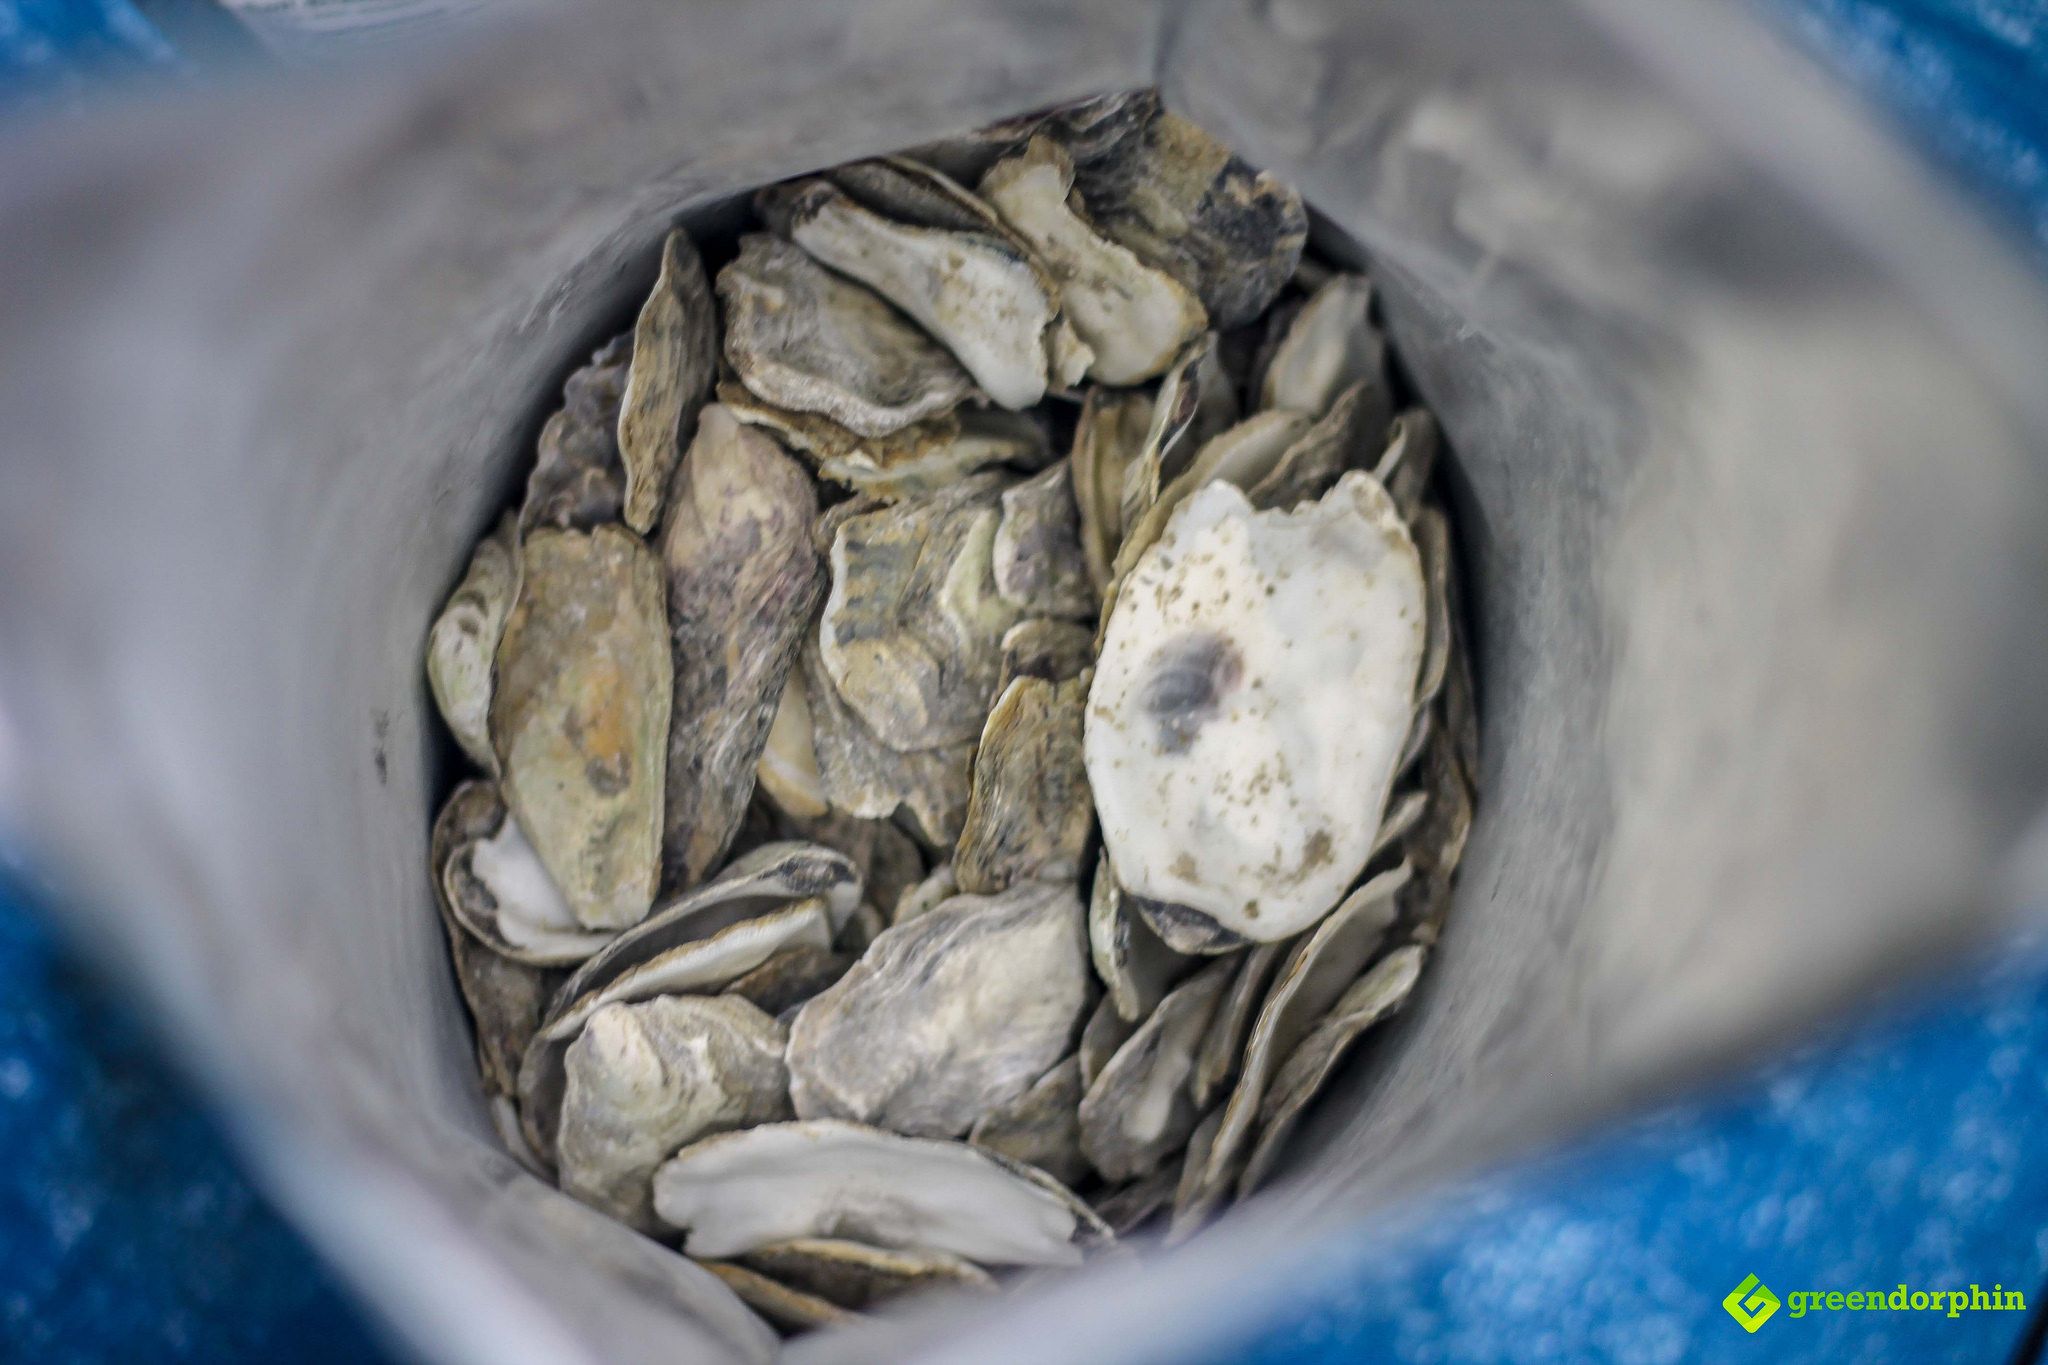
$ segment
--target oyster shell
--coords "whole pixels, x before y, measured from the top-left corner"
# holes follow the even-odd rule
[[[487,786],[489,802],[498,815],[496,827],[453,845],[438,870],[440,888],[456,922],[482,944],[510,959],[536,966],[573,966],[606,946],[615,935],[610,931],[591,931],[581,926],[517,823],[505,810],[496,787],[485,784],[466,784]]]
[[[1064,150],[1046,137],[1033,137],[1023,151],[994,165],[980,182],[981,195],[1040,256],[1058,284],[1061,306],[1094,356],[1088,372],[1102,383],[1128,386],[1159,376],[1207,325],[1207,314],[1193,293],[1171,274],[1147,265],[1130,251],[1096,233],[1074,195],[1074,165]]]
[[[663,242],[657,282],[637,318],[617,426],[617,441],[623,467],[623,520],[634,530],[646,535],[656,525],[686,430],[704,401],[715,373],[718,351],[715,309],[701,260],[687,233],[674,229]]]
[[[888,156],[846,164],[823,173],[823,177],[871,212],[914,226],[962,232],[989,232],[1007,236],[1010,231],[992,207],[942,171],[903,156]],[[788,224],[776,223],[777,230],[786,230]],[[770,205],[779,211],[783,204]]]
[[[992,542],[992,566],[997,590],[1009,601],[1033,616],[1093,619],[1099,606],[1083,552],[1070,463],[1063,460],[1037,475],[1001,492],[1001,517]]]
[[[514,519],[508,515],[477,545],[464,575],[433,624],[429,634],[427,672],[438,709],[464,753],[484,771],[496,773],[497,760],[490,743],[488,721],[493,685],[494,656],[518,586],[517,540]]]
[[[1069,1187],[1086,1177],[1090,1168],[1079,1147],[1078,1107],[1082,1096],[1079,1058],[1070,1055],[1016,1098],[990,1111],[974,1124],[968,1139],[977,1145],[1043,1171]]]
[[[1077,1059],[1083,1091],[1092,1085],[1104,1066],[1135,1030],[1136,1024],[1121,1017],[1110,997],[1105,996],[1091,1013],[1077,1044]]]
[[[985,1270],[960,1257],[934,1251],[885,1249],[856,1242],[825,1238],[803,1238],[759,1247],[742,1258],[746,1265],[795,1289],[850,1310],[867,1309],[909,1292],[939,1288],[965,1288],[985,1292],[995,1290],[996,1282]]]
[[[928,847],[950,846],[960,835],[970,794],[970,772],[974,754],[973,742],[903,752],[884,744],[841,697],[823,663],[816,635],[804,644],[799,660],[811,705],[815,752],[826,794],[835,810],[867,818],[891,818],[900,807],[908,813]]]
[[[601,525],[589,532],[536,529],[523,542],[521,586],[497,650],[490,725],[507,803],[580,922],[592,929],[620,929],[642,920],[652,903],[659,869],[664,772],[673,680],[659,560],[623,526]]]
[[[1134,523],[1125,524],[1122,541],[1114,558],[1103,598],[1103,620],[1105,627],[1123,583],[1141,557],[1158,542],[1174,514],[1191,495],[1219,480],[1247,490],[1276,470],[1284,456],[1314,423],[1308,415],[1287,411],[1257,413],[1211,438],[1196,452],[1186,468],[1163,487]]]
[[[1223,1110],[1217,1109],[1211,1111],[1199,1122],[1189,1138],[1175,1186],[1171,1220],[1165,1241],[1169,1245],[1175,1244],[1194,1232],[1210,1217],[1226,1191],[1206,1185],[1204,1177],[1223,1118]]]
[[[958,893],[959,889],[953,863],[946,861],[936,866],[925,879],[907,890],[895,904],[890,920],[891,926],[904,924],[928,914]]]
[[[685,1231],[684,1251],[695,1256],[732,1257],[798,1238],[844,1238],[879,1247],[950,1254],[987,1265],[1076,1265],[1085,1248],[1112,1240],[1108,1228],[1087,1207],[1051,1178],[964,1143],[909,1138],[842,1121],[817,1120],[768,1125],[713,1137],[684,1148],[656,1173],[655,1210],[666,1223]]]
[[[863,437],[881,437],[954,408],[973,391],[972,381],[944,350],[873,293],[826,270],[803,251],[775,237],[753,233],[741,238],[739,256],[718,275],[717,290],[725,309],[724,355],[744,386],[765,402],[790,411],[820,414]]]
[[[1039,264],[1006,235],[988,231],[951,231],[900,223],[873,212],[827,181],[813,180],[775,188],[763,215],[786,224],[785,235],[819,261],[869,287],[915,321],[945,346],[995,403],[1012,411],[1030,407],[1044,398],[1048,381],[1049,333],[1058,310],[1058,295]]]
[[[701,1261],[702,1266],[727,1286],[738,1298],[779,1330],[792,1333],[857,1321],[859,1316],[817,1296],[797,1289],[749,1267],[722,1261]]]
[[[1386,425],[1387,411],[1383,405],[1371,412],[1364,408],[1369,396],[1364,382],[1350,386],[1332,402],[1327,412],[1282,451],[1271,470],[1246,490],[1249,501],[1257,508],[1290,510],[1302,502],[1317,499],[1326,493],[1351,463],[1361,432]]]
[[[1259,388],[1260,408],[1286,408],[1319,415],[1327,412],[1340,394],[1358,384],[1366,385],[1367,411],[1379,411],[1381,426],[1392,416],[1391,393],[1385,376],[1385,340],[1369,320],[1373,288],[1365,275],[1336,274],[1314,292],[1281,337],[1263,373]]]
[[[1196,967],[1196,960],[1173,950],[1132,910],[1115,878],[1107,853],[1099,855],[1091,894],[1088,924],[1092,963],[1117,1014],[1134,1025],[1150,1015],[1172,985]]]
[[[972,793],[953,863],[962,892],[993,895],[1024,879],[1074,882],[1095,820],[1082,758],[1082,732],[1089,682],[1086,676],[1056,683],[1028,677],[1011,682],[988,714],[972,770]]]
[[[1158,500],[1162,487],[1185,471],[1198,451],[1219,433],[1235,425],[1240,420],[1235,387],[1222,367],[1218,336],[1210,332],[1190,343],[1161,380],[1145,433],[1123,472],[1120,499],[1122,528],[1134,528]]]
[[[1246,1198],[1264,1183],[1284,1146],[1311,1101],[1320,1093],[1346,1052],[1361,1035],[1397,1011],[1406,1002],[1418,980],[1426,950],[1413,944],[1396,949],[1355,982],[1289,1055],[1274,1074],[1260,1113],[1260,1132],[1238,1184],[1238,1197]]]
[[[723,994],[745,999],[768,1015],[778,1015],[804,1002],[843,976],[855,959],[851,954],[820,948],[812,944],[801,944],[778,952],[728,985]]]
[[[806,1004],[792,1025],[788,1055],[795,1112],[802,1118],[851,1118],[917,1136],[948,1137],[964,1134],[978,1118],[1019,1096],[1069,1049],[1091,997],[1080,903],[1072,888],[1028,882],[999,897],[959,896],[923,916],[883,932],[844,978]]]
[[[1373,473],[1386,487],[1400,516],[1405,520],[1413,519],[1422,505],[1441,445],[1441,435],[1435,417],[1425,409],[1413,408],[1400,413],[1389,427],[1388,443]]]
[[[591,1016],[606,1006],[686,993],[715,994],[783,950],[800,945],[829,948],[833,930],[823,899],[813,899],[733,924],[705,938],[687,941],[577,994],[575,977],[564,985],[522,1059],[518,1083],[523,1127],[535,1151],[553,1160],[566,1079],[563,1059]]]
[[[1375,837],[1371,852],[1374,857],[1403,839],[1419,824],[1429,807],[1429,793],[1418,790],[1404,793],[1390,800],[1386,814]]]
[[[1094,1209],[1118,1238],[1132,1236],[1173,1202],[1180,1173],[1168,1164],[1135,1181],[1118,1187],[1094,1199]]]
[[[667,618],[674,658],[674,690],[667,756],[663,862],[664,884],[675,888],[695,885],[723,858],[740,826],[777,707],[808,624],[824,592],[824,567],[810,540],[817,504],[809,475],[764,432],[740,425],[721,405],[704,407],[695,437],[677,471],[661,547],[667,578]]]
[[[786,411],[761,401],[739,383],[728,381],[717,385],[718,400],[744,422],[769,429],[814,461],[821,476],[859,492],[887,500],[938,492],[963,476],[995,464],[1035,470],[1048,464],[1050,452],[1044,428],[1029,414],[974,408],[958,409],[919,421],[882,437],[865,438],[817,414]]]
[[[436,900],[453,959],[458,986],[473,1020],[478,1064],[487,1094],[506,1097],[515,1093],[520,1061],[564,973],[514,961],[483,945],[461,927],[447,896],[442,874],[456,849],[488,835],[504,821],[504,808],[492,783],[472,781],[458,786],[437,817],[429,841]]]
[[[610,1004],[594,1012],[565,1054],[565,1090],[556,1149],[562,1190],[642,1231],[654,1230],[650,1183],[657,1167],[684,1144],[711,1133],[791,1118],[782,1053],[787,1037],[776,1021],[747,1001],[731,995],[714,997],[667,996],[635,1004]]]
[[[1099,591],[1108,586],[1125,530],[1122,514],[1126,469],[1145,447],[1154,411],[1152,398],[1144,393],[1093,388],[1087,394],[1077,425],[1071,457],[1073,483],[1083,551],[1091,580]]]
[[[981,732],[1001,664],[1001,637],[1023,614],[996,590],[991,557],[1003,480],[991,473],[965,479],[943,493],[849,515],[838,523],[830,550],[831,586],[819,632],[820,657],[838,694],[883,743],[903,753],[973,742]],[[814,688],[811,695],[815,723],[818,697]]]
[[[1188,1092],[1195,1056],[1235,964],[1214,961],[1170,993],[1117,1051],[1088,1088],[1078,1110],[1081,1147],[1090,1163],[1107,1179],[1119,1182],[1147,1174],[1186,1143],[1200,1116]]]
[[[817,757],[812,715],[801,669],[793,669],[787,676],[756,767],[757,786],[779,810],[789,817],[805,819],[822,817],[831,811]]]
[[[1416,692],[1416,706],[1426,706],[1437,698],[1448,671],[1451,635],[1449,582],[1450,564],[1449,527],[1441,510],[1425,505],[1411,518],[1410,529],[1421,562],[1426,588],[1426,635]]]
[[[1242,1058],[1240,1075],[1228,1101],[1200,1181],[1198,1198],[1208,1198],[1227,1188],[1240,1169],[1240,1160],[1275,1069],[1337,1001],[1374,955],[1395,920],[1397,897],[1413,875],[1406,863],[1369,880],[1290,950],[1275,983],[1261,1007]]]
[[[1364,866],[1409,722],[1423,623],[1421,571],[1412,544],[1378,483],[1354,471],[1319,502],[1297,511],[1255,513],[1234,486],[1214,483],[1189,497],[1163,539],[1133,568],[1109,623],[1090,698],[1085,738],[1086,769],[1117,878],[1161,936],[1181,951],[1214,949],[1202,919],[1229,935],[1267,942],[1295,933],[1325,914]]]
[[[522,537],[544,526],[560,530],[588,530],[620,520],[624,505],[625,471],[617,445],[617,428],[632,346],[631,334],[622,334],[599,349],[585,366],[572,373],[564,385],[565,406],[548,419],[540,434],[536,467],[530,475],[518,521]]]
[[[1198,1109],[1206,1109],[1224,1093],[1224,1089],[1235,1080],[1255,1013],[1266,999],[1269,986],[1287,948],[1285,943],[1260,943],[1239,958],[1237,971],[1216,1011],[1197,1058],[1197,1065],[1191,1081],[1191,1095]]]
[[[814,897],[823,900],[831,934],[836,932],[853,912],[863,891],[858,867],[848,855],[813,843],[782,841],[763,846],[735,860],[711,882],[672,898],[581,966],[564,989],[558,1003],[567,1003],[688,943],[705,939],[730,926]]]
[[[1156,108],[1150,119],[1096,149],[1076,149],[1076,186],[1097,230],[1192,288],[1219,329],[1247,323],[1269,306],[1294,273],[1307,237],[1307,213],[1299,195],[1270,174],[1258,172],[1188,120]],[[1135,108],[1126,116],[1135,124],[1140,111]]]
[[[1003,637],[1001,663],[995,695],[1000,696],[1016,678],[1031,677],[1059,683],[1079,676],[1094,659],[1094,640],[1091,628],[1074,622],[1044,618],[1030,618],[1010,628]]]

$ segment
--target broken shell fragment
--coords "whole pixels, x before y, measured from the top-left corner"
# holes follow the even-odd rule
[[[841,1238],[886,1248],[947,1253],[987,1265],[1067,1265],[1079,1263],[1084,1249],[1111,1240],[1107,1226],[1057,1181],[965,1143],[909,1138],[842,1121],[818,1120],[768,1125],[707,1138],[680,1151],[656,1173],[655,1210],[665,1222],[685,1232],[684,1251],[693,1256],[728,1257],[798,1238]]]
[[[748,1267],[728,1262],[707,1260],[700,1263],[730,1289],[744,1303],[781,1331],[795,1333],[857,1321],[859,1316],[815,1295],[804,1292]]]
[[[1412,877],[1406,863],[1374,878],[1350,894],[1342,905],[1292,948],[1258,1014],[1242,1058],[1239,1077],[1227,1103],[1202,1180],[1205,1191],[1225,1190],[1236,1175],[1273,1072],[1335,1003],[1372,958],[1395,919],[1398,895]]]
[[[1268,942],[1299,931],[1326,913],[1364,866],[1407,731],[1422,641],[1423,589],[1414,548],[1379,484],[1354,471],[1320,501],[1293,512],[1256,512],[1229,483],[1212,484],[1189,497],[1158,544],[1133,568],[1110,618],[1089,701],[1084,753],[1107,848],[1123,889],[1147,905],[1177,906],[1231,934]],[[1147,913],[1152,923],[1175,947],[1174,914]]]
[[[505,823],[505,810],[493,783],[472,781],[458,786],[437,817],[430,836],[430,866],[437,905],[450,946],[459,988],[473,1020],[478,1064],[488,1094],[505,1097],[515,1093],[520,1060],[545,1013],[549,999],[559,985],[564,973],[516,961],[486,946],[461,926],[446,890],[445,872],[456,850],[473,844]]]
[[[1033,617],[1018,623],[1005,633],[1001,643],[1002,653],[996,696],[1000,696],[1017,677],[1031,677],[1056,682],[1074,678],[1091,665],[1094,657],[1094,630],[1077,622]]]
[[[624,504],[625,472],[617,444],[617,428],[632,346],[631,334],[622,334],[597,350],[588,364],[571,374],[564,386],[564,407],[546,420],[539,439],[537,462],[529,479],[518,521],[522,537],[543,526],[563,530],[587,530],[620,520]]]
[[[992,544],[992,565],[997,589],[1005,598],[1033,616],[1093,619],[1099,607],[1080,542],[1080,527],[1069,462],[1063,460],[1038,475],[1002,491],[1001,516]]]
[[[812,717],[801,670],[792,670],[786,680],[755,771],[758,787],[781,812],[790,817],[802,819],[822,817],[830,810],[817,757]]]
[[[1121,1186],[1095,1199],[1093,1208],[1116,1236],[1122,1238],[1134,1235],[1173,1202],[1180,1177],[1179,1171],[1171,1165],[1166,1165],[1135,1181]]]
[[[831,584],[819,632],[820,656],[838,693],[884,744],[906,752],[974,741],[982,731],[1001,661],[1001,638],[1023,613],[995,587],[992,556],[1002,479],[987,473],[969,478],[938,495],[896,503],[846,518],[837,525],[830,554]]]
[[[1099,591],[1111,583],[1113,566],[1124,537],[1123,505],[1126,470],[1145,447],[1154,412],[1153,400],[1143,392],[1096,388],[1089,390],[1077,424],[1071,458],[1073,486],[1079,520],[1083,552],[1091,579]]]
[[[1347,990],[1324,1019],[1298,1044],[1274,1074],[1260,1113],[1261,1131],[1239,1180],[1239,1197],[1247,1197],[1264,1183],[1286,1142],[1311,1101],[1321,1092],[1343,1057],[1359,1037],[1397,1011],[1407,1001],[1419,977],[1426,951],[1417,945],[1405,945],[1386,956]]]
[[[1433,414],[1425,409],[1413,408],[1400,413],[1389,427],[1388,442],[1373,475],[1384,484],[1400,516],[1405,520],[1412,520],[1421,507],[1441,446],[1440,429]]]
[[[1048,332],[1058,310],[1057,294],[1037,263],[1010,237],[989,231],[949,231],[896,222],[874,212],[826,181],[814,180],[776,189],[781,202],[770,214],[786,221],[786,235],[820,262],[864,284],[919,324],[951,353],[996,404],[1014,410],[1030,407],[1044,398],[1048,377]]]
[[[1175,1244],[1194,1232],[1207,1220],[1227,1190],[1208,1185],[1204,1177],[1223,1118],[1223,1110],[1217,1109],[1208,1113],[1198,1124],[1189,1138],[1174,1191],[1171,1221],[1165,1240],[1168,1245]]]
[[[1121,527],[1134,528],[1159,499],[1162,488],[1180,475],[1211,438],[1239,422],[1239,410],[1235,387],[1222,367],[1218,337],[1211,332],[1190,343],[1161,380],[1144,437],[1122,473]]]
[[[1187,1090],[1196,1054],[1235,964],[1215,961],[1168,994],[1109,1061],[1085,1093],[1078,1112],[1082,1149],[1090,1163],[1108,1180],[1123,1181],[1147,1174],[1185,1144],[1200,1117]]]
[[[616,434],[623,467],[623,519],[631,529],[646,535],[657,523],[686,430],[704,401],[715,372],[718,351],[715,310],[702,262],[687,234],[675,229],[664,240],[657,280],[636,321],[631,360],[624,386]]]
[[[891,499],[938,492],[969,473],[997,464],[1028,470],[1045,466],[1051,457],[1044,428],[1028,414],[965,407],[931,417],[884,436],[865,438],[818,414],[787,411],[761,401],[740,384],[728,381],[717,385],[718,400],[743,422],[767,428],[814,461],[822,477],[876,498]]]
[[[1076,186],[1097,230],[1193,289],[1218,329],[1248,323],[1270,304],[1294,273],[1307,238],[1307,214],[1300,196],[1272,175],[1255,170],[1190,121],[1163,110],[1095,155],[1076,155]]]
[[[801,944],[775,953],[757,967],[734,980],[723,993],[743,998],[768,1015],[778,1015],[804,1002],[842,977],[854,960],[851,954],[819,948],[810,944]]]
[[[891,156],[850,163],[825,172],[823,177],[870,211],[901,223],[950,231],[1008,233],[1008,229],[992,207],[940,170],[907,158]],[[770,225],[786,233],[791,225],[781,211],[795,208],[796,198],[772,195],[765,207],[771,212]]]
[[[673,678],[660,561],[623,526],[602,525],[587,533],[544,529],[529,533],[522,548],[522,583],[497,651],[490,724],[508,805],[581,924],[594,929],[619,929],[639,922],[651,906],[659,868],[663,786]]]
[[[926,878],[904,892],[895,904],[890,920],[892,926],[907,923],[929,913],[957,894],[959,889],[953,864],[948,860],[934,868]]]
[[[1334,400],[1327,412],[1283,450],[1267,474],[1246,489],[1248,498],[1255,508],[1290,510],[1302,502],[1317,499],[1326,493],[1351,463],[1361,431],[1384,428],[1388,416],[1383,405],[1371,413],[1364,409],[1369,396],[1363,382],[1350,387]]]
[[[928,1250],[895,1250],[832,1238],[802,1238],[758,1247],[741,1258],[745,1265],[790,1287],[850,1310],[861,1311],[907,1293],[930,1289],[963,1288],[985,1292],[997,1287],[989,1273],[961,1257]]]
[[[983,1115],[1018,1097],[1069,1049],[1091,997],[1081,907],[1073,888],[1028,882],[999,897],[958,896],[936,910],[883,932],[844,978],[803,1006],[791,1030],[788,1058],[795,1111],[803,1118],[850,1118],[906,1134],[937,1137],[961,1136]]]
[[[1077,1059],[1084,1091],[1090,1086],[1110,1059],[1135,1030],[1136,1025],[1122,1017],[1110,997],[1105,995],[1091,1014],[1077,1045]]]
[[[1385,340],[1368,319],[1373,289],[1365,275],[1336,274],[1310,297],[1279,340],[1259,385],[1259,407],[1292,409],[1320,416],[1328,411],[1339,395],[1356,384],[1365,384],[1371,399],[1367,408],[1383,410],[1382,425],[1391,415],[1391,397],[1385,378]]]
[[[1425,644],[1416,691],[1416,706],[1425,706],[1434,701],[1444,682],[1448,670],[1451,639],[1449,596],[1450,550],[1448,525],[1441,510],[1425,505],[1411,518],[1410,527],[1423,570],[1427,595]]]
[[[667,622],[673,646],[674,689],[667,755],[663,882],[675,889],[699,883],[727,852],[752,796],[754,775],[806,628],[824,592],[824,567],[809,538],[818,506],[810,477],[766,433],[739,423],[715,403],[703,409],[696,435],[678,470],[661,543],[667,582]]]
[[[752,233],[741,240],[739,256],[718,274],[717,289],[727,320],[723,353],[744,386],[765,402],[796,412],[818,413],[863,437],[880,437],[953,408],[972,392],[972,382],[944,350],[872,292],[823,268],[803,251],[775,237]]]
[[[994,895],[1025,879],[1074,882],[1095,820],[1082,755],[1082,734],[1089,679],[1085,676],[1057,683],[1027,677],[1013,680],[990,710],[972,770],[972,792],[953,862],[961,891]]]
[[[1079,1058],[1072,1055],[1054,1067],[1018,1097],[990,1111],[975,1123],[968,1136],[972,1143],[1041,1170],[1070,1187],[1087,1176],[1089,1168],[1079,1145],[1078,1107],[1082,1096]]]
[[[642,1231],[653,1230],[651,1183],[656,1167],[685,1143],[713,1133],[791,1117],[783,1059],[784,1031],[763,1011],[737,997],[668,996],[634,1004],[614,1004],[595,1011],[568,1050],[557,1154],[562,1190]]]
[[[536,966],[573,966],[606,946],[615,935],[612,931],[590,931],[580,924],[516,822],[504,809],[494,787],[489,794],[500,815],[496,829],[456,844],[440,868],[441,888],[455,920],[482,944],[511,959]]]
[[[1129,906],[1105,852],[1098,859],[1091,895],[1088,924],[1092,961],[1117,1014],[1134,1025],[1150,1015],[1171,986],[1195,967],[1195,959],[1172,950]]]
[[[1263,943],[1245,953],[1205,1035],[1191,1084],[1191,1093],[1197,1108],[1207,1109],[1236,1078],[1254,1015],[1267,997],[1268,988],[1288,946],[1283,943]]]
[[[495,772],[498,764],[490,744],[488,720],[493,684],[495,653],[516,592],[518,581],[516,527],[509,514],[477,545],[465,574],[433,624],[429,635],[427,669],[430,685],[442,717],[466,755],[486,772]]]
[[[1196,296],[1173,275],[1150,266],[1126,248],[1098,234],[1075,203],[1073,163],[1055,142],[1035,136],[1023,151],[994,165],[980,183],[981,195],[1043,259],[1058,284],[1061,306],[1094,356],[1089,372],[1099,382],[1126,387],[1158,376],[1207,325],[1207,315]]]

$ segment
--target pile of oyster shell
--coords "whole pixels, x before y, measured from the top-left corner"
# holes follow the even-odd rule
[[[1398,410],[1367,278],[1307,260],[1301,199],[1142,92],[1101,98],[760,191],[757,219],[711,280],[691,239],[671,233],[638,321],[569,377],[519,507],[481,545],[431,632],[427,671],[449,730],[481,773],[456,788],[433,828],[432,869],[503,1139],[559,1188],[701,1261],[781,1328],[838,1321],[906,1288],[991,1285],[990,1269],[1064,1264],[1147,1225],[1179,1237],[1268,1178],[1294,1125],[1356,1039],[1403,1005],[1434,942],[1471,816],[1475,718],[1452,599],[1449,527],[1430,489],[1438,432],[1425,410]]]

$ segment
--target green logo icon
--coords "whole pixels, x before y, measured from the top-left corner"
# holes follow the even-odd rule
[[[1747,1276],[1723,1300],[1724,1308],[1746,1332],[1753,1333],[1774,1314],[1780,1305],[1780,1300],[1752,1274]]]

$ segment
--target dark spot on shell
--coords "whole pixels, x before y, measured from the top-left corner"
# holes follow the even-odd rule
[[[1209,631],[1188,633],[1169,642],[1153,657],[1140,693],[1140,705],[1156,727],[1161,749],[1170,754],[1185,753],[1203,726],[1218,714],[1220,700],[1241,684],[1244,674],[1243,658],[1228,637]]]

